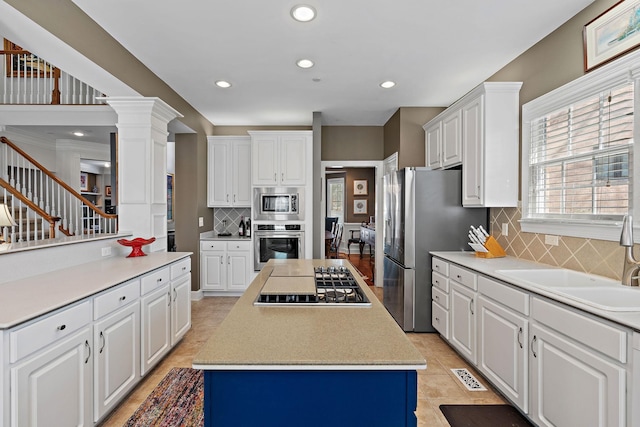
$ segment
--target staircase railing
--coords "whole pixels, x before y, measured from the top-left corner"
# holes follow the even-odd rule
[[[105,102],[97,99],[106,95],[57,68],[52,64],[25,50],[17,50],[0,50],[0,70],[2,70],[2,104],[65,104],[69,105],[92,104],[102,104]]]
[[[47,215],[60,220],[57,230],[66,235],[71,235],[113,233],[117,232],[117,215],[105,213],[71,187],[56,176],[5,137],[0,137],[0,181],[3,181],[4,196],[9,198],[14,197],[16,192],[20,194]],[[12,203],[10,209],[12,215],[20,214],[19,207]],[[27,240],[30,236],[20,235],[17,241]],[[13,233],[18,232],[19,225],[11,227]],[[9,191],[6,187],[12,187],[15,191]]]

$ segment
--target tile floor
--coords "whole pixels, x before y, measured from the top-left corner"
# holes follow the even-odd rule
[[[436,334],[409,333],[408,338],[425,357],[428,365],[427,369],[418,373],[418,403],[417,407],[418,427],[445,427],[449,425],[439,409],[439,405],[447,403],[482,403],[495,404],[504,403],[503,398],[498,394]],[[231,309],[237,298],[227,297],[212,297],[192,302],[192,328],[183,339],[156,368],[149,373],[130,394],[101,425],[107,427],[123,425],[172,367],[190,367],[193,357],[201,346],[215,330]],[[450,368],[467,368],[487,387],[488,391],[468,391],[451,373]],[[381,288],[373,288],[378,298],[382,297]]]

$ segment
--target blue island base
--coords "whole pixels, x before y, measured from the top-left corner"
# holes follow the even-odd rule
[[[331,427],[348,426],[384,427],[417,426],[415,413],[417,402],[417,371],[205,371],[204,422],[205,427],[279,426]]]

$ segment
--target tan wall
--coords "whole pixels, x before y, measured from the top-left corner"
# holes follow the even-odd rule
[[[528,102],[583,75],[584,76],[582,30],[584,25],[616,3],[618,0],[597,0],[592,4],[488,79],[490,81],[522,81],[523,85],[520,94],[520,105]],[[607,276],[619,280],[622,267],[623,251],[616,242],[568,237],[561,237],[558,246],[545,245],[543,235],[522,232],[518,222],[522,214],[520,208],[493,208],[491,212],[491,233],[505,249],[508,255],[572,269]],[[506,223],[509,228],[508,236],[501,235],[501,226]]]
[[[402,107],[400,110],[400,137],[399,168],[408,167],[421,167],[426,165],[425,152],[425,134],[422,126],[445,109],[438,107]]]
[[[398,156],[400,156],[401,148],[400,131],[401,127],[400,112],[399,108],[384,125],[384,159],[390,156],[394,153],[398,152]]]
[[[352,160],[356,161],[371,160],[383,160],[384,148],[384,135],[382,126],[322,126],[321,159],[324,161],[329,161]]]
[[[369,216],[375,216],[375,168],[345,168],[346,176],[345,182],[346,206],[346,215],[345,222],[352,223],[369,222]],[[354,180],[367,180],[368,190],[366,195],[354,195]],[[354,214],[354,200],[367,200],[367,214]]]

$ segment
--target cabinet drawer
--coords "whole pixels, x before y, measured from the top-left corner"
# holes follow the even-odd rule
[[[141,282],[141,295],[144,295],[165,284],[170,282],[170,267],[165,267],[154,271],[142,277]]]
[[[449,326],[448,311],[443,308],[438,304],[436,302],[432,302],[432,325],[445,339],[449,340]]]
[[[449,295],[438,288],[434,287],[432,289],[432,299],[446,309],[450,308],[449,307]]]
[[[200,244],[200,250],[204,251],[211,250],[225,250],[227,242],[225,241],[216,241],[210,240],[212,241],[201,241]]]
[[[445,276],[449,276],[449,263],[438,258],[433,257],[432,260],[432,270],[437,272]]]
[[[137,300],[140,294],[140,280],[135,280],[128,283],[120,285],[114,289],[105,292],[101,294],[94,299],[94,315],[93,319],[96,320],[112,312]]]
[[[228,251],[250,251],[251,247],[251,241],[229,241],[231,242],[227,242],[227,246],[226,247]]]
[[[25,327],[10,332],[10,363],[14,363],[22,358],[31,354],[37,350],[41,349],[73,333],[83,326],[89,324],[92,320],[92,302],[88,300],[81,304],[65,309],[54,314],[43,318]]]
[[[461,284],[473,290],[477,290],[477,274],[469,270],[463,268],[456,265],[450,265],[450,271],[449,278],[456,281]]]
[[[482,294],[522,314],[527,315],[529,314],[529,295],[510,286],[482,276],[478,276],[478,291]]]
[[[434,271],[432,273],[432,284],[434,288],[437,288],[444,292],[448,294],[449,290],[449,279],[446,277]]]
[[[190,272],[191,270],[191,258],[187,256],[187,258],[179,261],[175,263],[170,266],[171,274],[171,281],[181,276]]]
[[[547,326],[597,351],[623,363],[627,363],[627,332],[602,320],[597,320],[534,297],[532,303],[532,316],[534,320]]]

